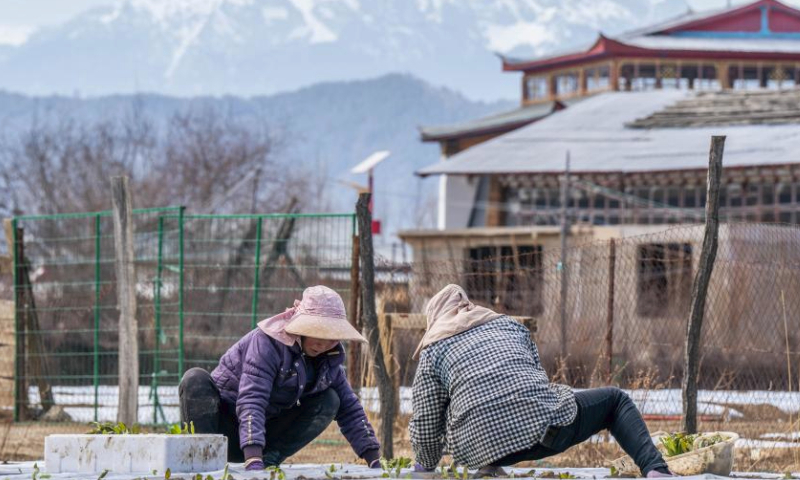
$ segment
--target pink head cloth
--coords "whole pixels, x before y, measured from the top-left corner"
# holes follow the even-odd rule
[[[264,333],[286,345],[290,346],[299,341],[299,337],[285,332],[286,327],[294,317],[301,302],[295,299],[293,307],[288,308],[282,313],[258,322],[258,326]]]

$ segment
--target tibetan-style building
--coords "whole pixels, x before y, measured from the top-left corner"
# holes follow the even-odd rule
[[[521,106],[514,111],[453,126],[422,128],[422,140],[440,142],[443,160],[418,171],[419,176],[439,176],[438,229],[400,232],[400,237],[413,248],[414,260],[426,265],[441,262],[452,267],[445,279],[421,275],[423,285],[411,285],[421,306],[427,294],[422,287],[433,288],[444,282],[462,283],[475,300],[513,314],[538,318],[544,355],[553,355],[559,315],[559,278],[551,251],[559,249],[563,178],[569,157],[569,189],[570,245],[641,234],[625,241],[626,249],[617,251],[616,274],[627,282],[625,301],[606,307],[606,282],[587,282],[568,298],[575,328],[609,310],[621,329],[632,328],[657,317],[664,330],[652,330],[624,360],[650,365],[654,358],[672,358],[681,345],[664,352],[657,347],[660,338],[683,338],[689,289],[699,258],[703,229],[683,228],[669,236],[656,234],[670,224],[698,224],[704,218],[709,146],[712,135],[726,135],[719,214],[724,221],[800,225],[800,11],[775,0],[759,0],[747,5],[711,12],[692,12],[664,23],[614,37],[600,35],[589,48],[543,58],[503,60],[503,71],[521,73]],[[796,262],[797,226],[760,225],[757,236],[729,225],[720,236],[720,251],[731,266],[746,256],[773,255],[774,262]],[[737,281],[720,280],[719,293],[736,311],[714,311],[708,321],[724,326],[737,317],[729,345],[753,340],[748,329],[761,322],[775,300],[745,281],[752,268],[742,268]],[[576,277],[603,269],[608,259],[577,252],[570,266]],[[758,348],[779,348],[781,339],[771,337]],[[585,354],[585,345],[569,344],[569,355]],[[794,286],[800,279],[794,270],[781,284]],[[593,309],[580,312],[577,305],[587,305],[594,298]],[[539,271],[543,274],[520,276],[519,271]],[[721,355],[719,362],[735,361]]]
[[[509,112],[457,125],[423,128],[421,132],[422,140],[439,142],[446,157],[482,142],[534,122],[587,96],[608,91],[638,91],[662,89],[709,90],[748,90],[793,88],[800,83],[800,11],[775,0],[760,0],[740,7],[704,12],[690,12],[666,22],[614,37],[601,35],[587,48],[541,58],[527,59],[502,58],[503,72],[521,72],[521,107]]]
[[[503,71],[523,72],[522,97],[524,104],[545,102],[606,91],[635,91],[672,88],[696,90],[794,88],[800,75],[800,11],[774,0],[761,0],[744,6],[718,11],[697,13],[691,12],[672,20],[613,38],[602,35],[587,49],[542,58],[526,60],[503,58]]]

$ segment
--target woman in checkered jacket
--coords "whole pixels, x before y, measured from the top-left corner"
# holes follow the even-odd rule
[[[550,383],[541,364],[537,348],[526,327],[508,317],[470,302],[464,290],[459,285],[448,285],[431,299],[426,307],[427,330],[414,356],[421,356],[413,385],[413,416],[409,426],[418,471],[431,471],[437,466],[446,448],[457,464],[480,468],[479,475],[503,475],[502,467],[523,461],[540,459],[560,453],[605,429],[609,430],[621,446],[634,460],[648,478],[671,476],[665,462],[653,443],[641,415],[629,397],[618,388],[600,388],[574,392],[568,386]]]

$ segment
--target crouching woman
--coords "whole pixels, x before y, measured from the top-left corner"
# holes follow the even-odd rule
[[[478,476],[503,476],[502,467],[558,454],[607,428],[647,478],[672,476],[663,458],[652,442],[642,417],[630,398],[618,388],[600,388],[574,392],[569,387],[550,382],[541,364],[536,344],[531,339],[528,329],[507,316],[471,303],[463,289],[456,285],[448,285],[431,299],[426,307],[427,330],[416,352],[421,354],[413,385],[413,416],[409,427],[418,471],[432,470],[439,462],[446,446],[456,463],[480,469]]]
[[[323,286],[316,286],[305,289],[302,299],[284,313],[262,321],[223,355],[217,367],[210,373],[198,367],[186,371],[179,388],[181,421],[194,423],[196,433],[223,433],[228,439],[228,462],[244,462],[247,470],[261,470],[266,467],[279,465],[322,433],[334,419],[356,454],[372,468],[379,468],[380,445],[359,401],[348,383],[343,366],[345,356],[341,341],[366,341],[347,321],[343,301],[335,291]]]

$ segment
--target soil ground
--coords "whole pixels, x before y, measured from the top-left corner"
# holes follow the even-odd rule
[[[67,423],[13,423],[7,419],[0,424],[0,461],[9,462],[42,459],[44,439],[48,434],[67,433],[86,433],[89,427],[83,424]],[[793,448],[775,448],[766,443],[758,448],[737,448],[734,470],[740,472],[771,472],[781,474],[788,472],[800,472],[800,442]],[[623,455],[617,444],[604,438],[594,442],[588,442],[575,447],[560,455],[534,462],[529,462],[517,465],[522,468],[579,468],[604,467],[608,461]],[[334,423],[310,445],[288,460],[286,464],[321,464],[360,463]],[[745,438],[759,438],[760,433],[772,433],[786,431],[788,427],[785,423],[755,422],[729,422],[722,424],[701,424],[701,430],[721,430],[738,432]],[[407,418],[402,418],[395,428],[395,440],[394,457],[413,457],[407,431]],[[651,431],[676,429],[674,422],[648,422]]]

